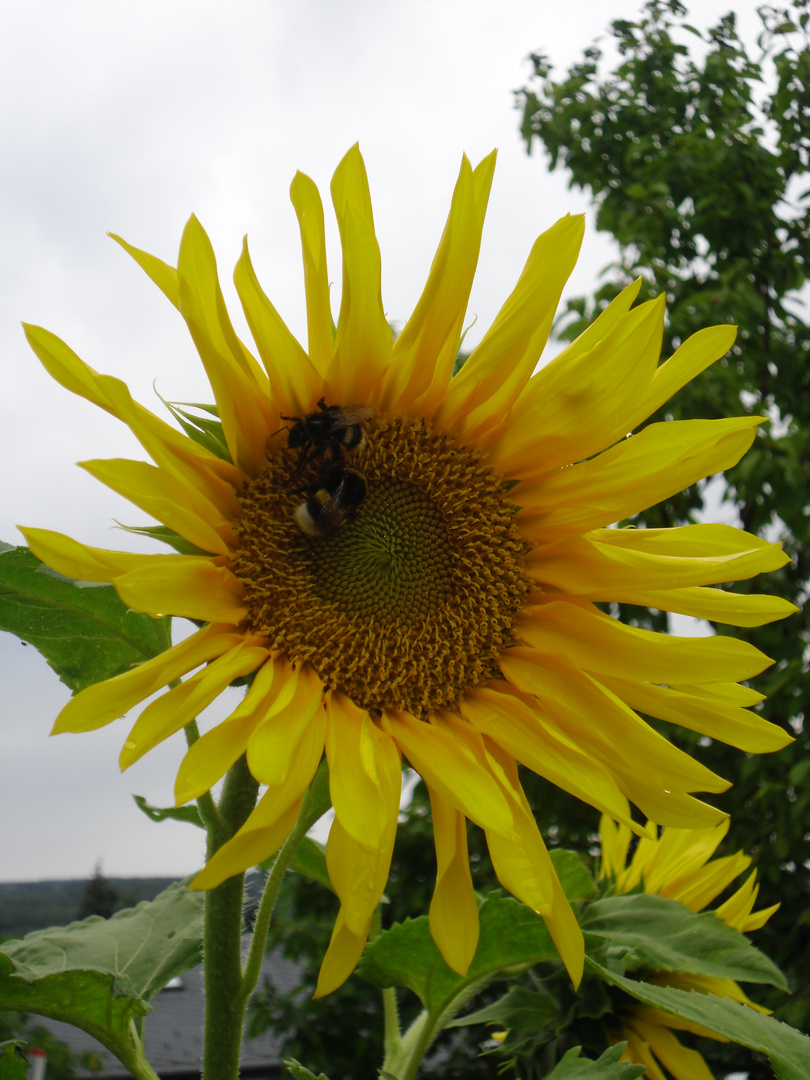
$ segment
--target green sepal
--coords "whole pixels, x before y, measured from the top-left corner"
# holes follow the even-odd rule
[[[199,403],[165,401],[159,393],[159,398],[179,424],[188,437],[222,460],[233,463],[224,435],[217,406]],[[200,410],[212,418],[198,416],[187,411],[188,408]],[[178,408],[186,405],[186,409]]]
[[[205,828],[196,805],[188,805],[179,807],[159,808],[148,803],[145,798],[139,795],[132,795],[138,807],[151,821],[158,823],[168,820],[175,820],[191,824],[201,828]]]
[[[12,633],[38,650],[63,682],[74,692],[127,671],[134,665],[157,655],[165,649],[169,640],[169,619],[155,619],[132,611],[121,601],[112,585],[75,581],[52,570],[36,558],[29,549],[0,543],[0,629]]]
[[[639,1001],[709,1030],[717,1035],[768,1057],[778,1080],[806,1080],[810,1075],[810,1039],[794,1028],[747,1006],[715,995],[658,986],[630,979],[611,971],[589,958],[586,962],[602,979],[620,988]]]
[[[179,554],[201,556],[210,556],[211,554],[193,544],[168,527],[163,525],[153,526],[128,526],[116,521],[117,527],[128,533],[145,536],[151,539],[155,539],[171,547]]]

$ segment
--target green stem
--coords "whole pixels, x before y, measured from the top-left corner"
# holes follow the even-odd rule
[[[424,1055],[436,1036],[438,1017],[424,1009],[415,1020],[400,1041],[398,1046],[389,1057],[388,1051],[381,1071],[389,1072],[399,1080],[414,1080]]]
[[[204,940],[204,972],[206,1008],[204,1046],[204,1080],[238,1080],[244,1008],[241,1004],[241,948],[243,891],[244,875],[239,873],[206,894]],[[231,769],[227,775],[218,812],[221,826],[208,831],[209,856],[235,834],[248,817],[256,802],[258,786],[250,774],[244,755]]]
[[[382,993],[384,1012],[384,1061],[392,1060],[400,1054],[402,1049],[402,1041],[397,999],[395,987],[383,988]]]
[[[328,793],[328,776],[325,760],[321,765],[306,795],[296,824],[281,848],[269,872],[256,918],[249,952],[242,979],[241,1004],[243,1012],[257,984],[261,968],[270,921],[282,880],[296,850],[309,830],[326,811],[330,804]]]

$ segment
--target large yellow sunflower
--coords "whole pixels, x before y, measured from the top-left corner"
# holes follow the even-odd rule
[[[601,600],[634,603],[749,627],[786,616],[793,606],[772,597],[739,595],[710,587],[783,565],[780,548],[726,525],[694,525],[665,531],[607,527],[736,462],[752,442],[760,417],[655,424],[626,437],[677,389],[729,350],[735,330],[726,324],[696,333],[659,367],[664,298],[631,308],[639,283],[629,286],[577,340],[534,376],[564,283],[576,261],[584,221],[567,216],[537,239],[516,287],[458,375],[453,376],[494,167],[494,153],[475,168],[464,158],[448,218],[422,297],[395,341],[382,304],[380,260],[364,163],[356,146],[340,164],[330,185],[344,254],[338,326],[331,319],[322,205],[314,182],[298,173],[290,189],[302,237],[309,348],[295,340],[257,280],[245,246],[234,281],[260,359],[238,338],[225,308],[209,238],[193,216],[183,233],[177,268],[119,241],[179,310],[188,326],[213,388],[227,451],[217,456],[134,402],[122,382],[91,370],[54,334],[28,326],[30,345],[55,379],[126,422],[156,464],[121,460],[84,462],[82,466],[184,539],[195,553],[139,555],[93,548],[51,531],[24,529],[33,552],[72,578],[113,583],[123,601],[137,611],[186,617],[205,625],[153,660],[77,694],[59,715],[54,731],[84,731],[104,725],[160,690],[135,723],[120,754],[123,769],[184,725],[238,677],[256,675],[239,708],[192,745],[180,767],[175,794],[181,804],[207,791],[242,754],[266,791],[245,826],[209,862],[196,884],[207,888],[271,855],[290,832],[306,789],[325,750],[335,816],[327,847],[328,869],[341,906],[317,991],[324,994],[344,981],[358,959],[387,877],[397,821],[403,757],[421,774],[431,793],[438,871],[429,920],[437,945],[453,970],[465,972],[477,947],[478,919],[468,864],[465,817],[484,829],[497,875],[507,889],[544,917],[575,982],[583,968],[582,936],[556,878],[518,777],[519,762],[630,827],[627,798],[661,824],[708,827],[724,816],[688,793],[724,790],[729,784],[661,738],[634,710],[670,720],[752,752],[778,749],[790,741],[784,731],[745,709],[762,695],[739,684],[772,663],[752,646],[727,636],[693,639],[664,636],[621,624],[595,606]],[[324,405],[369,409],[364,445],[346,451],[344,467],[363,474],[368,491],[354,519],[323,538],[304,536],[294,516],[329,456],[314,446],[288,446],[293,419],[315,413]]]
[[[751,859],[740,852],[708,862],[728,830],[728,820],[706,829],[664,829],[659,836],[658,828],[650,822],[629,863],[627,857],[631,840],[630,829],[603,816],[599,827],[602,846],[601,876],[610,880],[616,893],[626,893],[640,886],[644,891],[678,901],[697,913],[718,897],[750,864]],[[726,1041],[708,1030],[648,1006],[639,1005],[629,1008],[622,1016],[622,1028],[614,1034],[614,1042],[628,1041],[621,1059],[645,1065],[647,1080],[667,1080],[660,1066],[664,1066],[676,1080],[713,1080],[713,1075],[701,1054],[680,1044],[672,1029],[688,1031],[720,1041]],[[754,870],[743,883],[714,913],[726,923],[744,934],[760,928],[781,905],[753,911],[759,888]],[[734,980],[693,974],[670,972],[649,977],[650,983],[724,997],[763,1012],[769,1011],[751,1001]]]

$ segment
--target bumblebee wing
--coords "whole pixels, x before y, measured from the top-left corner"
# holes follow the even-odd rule
[[[373,413],[373,408],[369,406],[334,406],[329,408],[330,417],[333,428],[338,429],[347,427],[362,423],[369,419]]]
[[[321,506],[318,518],[319,531],[323,534],[328,534],[337,530],[340,526],[344,524],[345,516],[335,499],[330,497]]]

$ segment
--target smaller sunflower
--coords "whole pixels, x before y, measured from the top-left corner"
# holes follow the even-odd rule
[[[600,825],[602,860],[600,876],[611,880],[616,893],[627,893],[641,886],[645,892],[681,902],[692,911],[700,912],[749,867],[751,860],[741,852],[709,861],[728,830],[728,820],[706,829],[663,829],[659,837],[658,827],[649,822],[628,864],[631,830],[603,816]],[[677,1080],[715,1080],[700,1052],[684,1047],[673,1033],[673,1028],[722,1041],[717,1034],[648,1006],[638,1005],[622,1014],[622,1030],[615,1033],[613,1042],[628,1041],[622,1060],[645,1065],[647,1080],[666,1080],[662,1065]],[[715,912],[716,916],[743,934],[762,927],[780,905],[753,911],[759,889],[754,870],[743,883]],[[650,983],[727,998],[761,1012],[769,1011],[751,1001],[734,980],[692,974],[669,972],[648,977]]]

